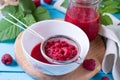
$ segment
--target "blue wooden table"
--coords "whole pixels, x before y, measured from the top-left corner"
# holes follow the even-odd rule
[[[0,80],[34,80],[32,77],[25,73],[17,63],[16,58],[15,60],[14,49],[14,44],[15,40],[11,40],[11,41],[0,42],[0,58],[1,60],[2,55],[6,53],[7,53],[11,54],[14,60],[14,61],[11,65],[7,66],[3,64],[2,63],[0,60],[0,64]],[[41,5],[48,9],[48,11],[49,11],[52,18],[64,18],[65,14],[53,8],[53,5],[42,4],[44,5]],[[102,71],[102,70],[98,73],[92,78],[89,80],[102,80],[100,79],[104,76],[107,76],[113,80],[112,75],[111,73],[107,74],[104,74]],[[120,16],[118,15],[114,15],[116,16],[120,18]]]

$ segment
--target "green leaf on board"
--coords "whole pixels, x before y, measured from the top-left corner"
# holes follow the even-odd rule
[[[6,28],[7,27],[13,25],[11,23],[7,22],[5,21],[7,20],[1,19],[0,22],[0,32],[5,30]]]
[[[7,5],[9,6],[4,7],[1,11],[1,12],[5,17],[8,13],[15,14],[17,10],[17,6]]]
[[[36,21],[47,20],[45,19],[50,19],[50,16],[48,11],[46,11],[48,10],[43,7],[38,7],[34,12],[33,14],[36,20]]]
[[[32,14],[27,14],[22,20],[22,22],[28,26],[29,26],[36,22],[36,21]]]
[[[19,6],[24,13],[29,13],[27,12],[32,13],[32,10],[33,12],[36,8],[36,7],[32,0],[20,0],[19,2]]]
[[[111,13],[112,14],[118,12],[118,7],[119,3],[115,1],[106,1],[102,4],[105,6],[101,7],[100,5],[100,12],[103,13]]]
[[[14,26],[16,25],[12,25],[10,26],[9,24],[8,26],[4,26],[5,29],[4,30],[1,26],[0,28],[1,32],[0,30],[0,41],[9,40],[13,39],[20,33],[21,29],[17,27]],[[1,29],[2,29],[2,30],[1,31]]]
[[[17,23],[17,21],[12,18],[7,14],[10,13],[20,20],[24,22],[25,24],[29,26],[36,22],[36,20],[39,21],[47,19],[50,19],[50,16],[48,10],[42,7],[38,8],[40,7],[36,8],[36,7],[32,1],[33,0],[20,0],[19,5],[17,6],[10,5],[5,7],[1,10],[1,12],[5,17],[9,19],[15,23]],[[21,29],[16,27],[10,23],[3,19],[1,19],[0,22],[0,41],[10,40],[16,37],[18,37],[16,36],[20,33]]]
[[[119,12],[120,12],[120,5],[119,0],[101,0],[100,9],[99,7],[100,17],[100,23],[104,25],[108,25],[112,24],[112,21],[110,17],[106,15],[102,15],[105,13],[115,14]]]

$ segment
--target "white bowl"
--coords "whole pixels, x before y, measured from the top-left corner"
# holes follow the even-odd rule
[[[34,24],[29,27],[30,28],[34,30],[38,33],[42,35],[45,38],[47,38],[53,35],[65,35],[70,37],[76,41],[77,41],[77,42],[80,46],[80,60],[79,58],[78,62],[74,62],[67,64],[63,65],[62,63],[62,65],[50,64],[42,62],[39,61],[30,56],[32,50],[36,45],[42,41],[43,40],[38,37],[32,34],[28,31],[26,30],[24,31],[22,36],[22,40],[21,42],[24,53],[27,59],[34,68],[39,71],[45,74],[52,75],[63,75],[71,72],[77,68],[78,68],[85,58],[88,52],[89,48],[89,41],[87,36],[81,29],[74,25],[68,22],[57,20],[43,20],[45,21],[41,21]]]

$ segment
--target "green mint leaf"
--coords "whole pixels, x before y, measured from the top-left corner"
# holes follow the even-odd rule
[[[16,18],[20,19],[24,17],[24,14],[18,6],[14,6],[10,5],[8,6],[7,6],[1,10],[1,13],[6,17],[11,20],[15,22],[17,20],[15,20],[7,14],[10,13],[16,17]]]
[[[12,24],[3,19],[1,19],[0,22],[0,32],[6,29],[6,26],[11,26]]]
[[[36,22],[36,21],[33,16],[32,14],[27,14],[22,20],[22,22],[28,26],[29,26]]]
[[[68,1],[70,0],[64,0],[64,1],[61,6],[67,8],[68,6]]]
[[[19,6],[24,13],[29,13],[27,12],[32,13],[32,10],[33,12],[36,8],[36,7],[33,1],[31,0],[20,0],[19,2]]]
[[[100,12],[103,13],[114,13],[118,12],[118,8],[117,10],[119,3],[118,2],[112,1],[105,1],[102,5],[104,6],[101,7],[100,5]]]
[[[104,25],[108,25],[113,24],[112,19],[107,15],[102,15],[100,18],[100,23]]]
[[[33,12],[35,12],[33,11],[37,8],[36,7],[32,0],[19,0],[19,5],[17,6],[9,5],[5,7],[1,10],[1,12],[5,17],[9,19],[15,23],[17,23],[17,21],[12,18],[7,14],[10,13],[20,20],[22,20],[26,23],[25,24],[29,26],[30,25],[36,22],[33,16],[31,15],[33,14],[29,15],[29,14]],[[3,19],[1,20],[0,21],[0,41],[9,40],[13,39],[13,38],[17,37],[17,36],[21,30],[20,28],[16,27],[14,26],[16,25],[12,25],[12,24],[8,22]]]
[[[13,25],[9,26],[11,25],[6,26],[8,25],[0,27],[0,31],[1,29],[0,34],[0,41],[10,40],[16,38],[16,36],[20,33],[21,29],[17,27],[14,26],[16,25]],[[0,22],[1,22],[1,21],[0,20]],[[4,27],[4,28],[3,29],[3,27]]]
[[[8,13],[15,14],[17,10],[17,6],[14,6],[10,5],[5,7],[1,10],[1,12],[5,17]]]
[[[37,7],[33,14],[36,20],[36,21],[47,20],[45,19],[50,19],[50,15],[47,9],[43,7]]]
[[[120,5],[119,0],[101,0],[101,4],[99,9],[100,11],[99,10],[100,14],[100,19],[101,17],[100,21],[101,24],[108,25],[112,24],[112,21],[110,17],[106,15],[103,16],[104,12],[105,13],[109,13],[113,14],[120,13]],[[102,16],[101,16],[101,15],[102,15]]]
[[[117,11],[118,5],[120,3],[116,2],[110,1],[112,2],[109,1],[107,2],[105,2],[105,6],[104,11],[110,13],[116,13],[118,10]]]
[[[16,36],[20,33],[21,29],[17,27],[14,27],[16,26],[12,24],[3,19],[1,19],[0,22],[0,41],[9,40],[14,39],[12,38],[18,37]],[[1,10],[3,11],[1,11],[4,16],[8,19],[15,23],[16,23],[18,22],[7,14],[10,13],[16,17],[16,18],[20,19],[24,17],[24,14],[20,11],[18,10],[20,9],[16,6],[6,6],[6,7]]]
[[[105,7],[106,6],[115,6],[119,4],[118,2],[114,1],[108,1],[110,0],[104,2]]]

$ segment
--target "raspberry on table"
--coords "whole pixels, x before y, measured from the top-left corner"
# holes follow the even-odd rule
[[[84,61],[82,65],[84,69],[85,67],[86,70],[93,71],[95,68],[96,64],[94,59],[88,59],[84,60]]]
[[[3,64],[4,64],[8,65],[12,63],[13,59],[11,55],[7,53],[3,55],[1,60]]]
[[[51,4],[52,2],[52,0],[42,0],[47,4]]]
[[[110,80],[109,77],[104,76],[104,78],[103,76],[101,80]]]

